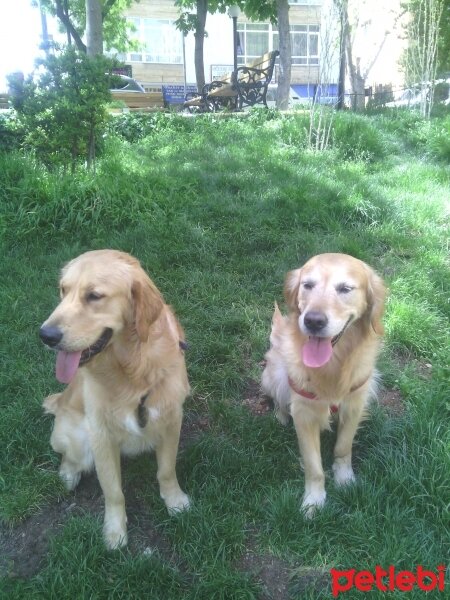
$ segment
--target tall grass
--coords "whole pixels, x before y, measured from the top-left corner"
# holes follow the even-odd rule
[[[42,397],[58,388],[53,376],[53,357],[38,344],[37,329],[56,302],[58,270],[64,262],[85,250],[104,247],[118,248],[136,254],[181,319],[191,346],[187,358],[193,393],[186,406],[186,422],[196,433],[184,439],[178,462],[179,479],[194,501],[191,511],[176,518],[168,517],[157,493],[154,460],[144,456],[126,465],[124,479],[127,499],[141,505],[159,544],[145,553],[146,544],[112,554],[102,549],[100,515],[73,515],[57,530],[37,572],[28,579],[4,577],[7,598],[123,598],[150,595],[155,598],[278,598],[268,579],[261,583],[261,574],[275,558],[291,576],[286,583],[292,597],[329,598],[329,567],[373,569],[376,564],[411,569],[420,563],[434,569],[448,554],[449,437],[448,420],[448,253],[446,233],[449,184],[448,167],[429,153],[425,142],[411,143],[412,131],[398,115],[367,118],[347,114],[336,116],[331,148],[318,154],[308,148],[308,117],[300,113],[281,117],[274,111],[254,111],[242,118],[162,116],[115,121],[95,174],[79,170],[74,176],[52,171],[20,153],[0,153],[1,225],[2,244],[0,322],[1,329],[0,438],[5,441],[0,459],[0,515],[5,524],[14,524],[64,498],[71,499],[57,482],[57,458],[49,447],[51,419],[41,413]],[[380,363],[385,385],[401,400],[395,412],[376,406],[357,436],[354,455],[358,483],[347,489],[337,489],[328,481],[328,506],[312,521],[306,521],[298,509],[303,485],[293,427],[283,428],[270,415],[254,416],[244,406],[260,375],[260,362],[266,349],[274,299],[281,303],[284,272],[301,264],[308,256],[325,251],[347,252],[367,261],[384,276],[390,289],[386,318],[386,344]],[[323,436],[325,468],[330,471],[333,434]],[[132,521],[130,540],[143,535],[139,525]],[[243,556],[253,560],[254,572],[241,566]]]

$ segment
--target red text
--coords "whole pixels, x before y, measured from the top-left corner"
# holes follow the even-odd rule
[[[394,566],[390,566],[385,569],[377,565],[374,572],[366,570],[357,572],[355,569],[343,570],[331,569],[332,585],[332,593],[334,597],[346,592],[353,588],[366,592],[376,589],[385,592],[398,590],[406,592],[411,591],[416,588],[426,592],[434,590],[444,591],[445,583],[445,565],[438,566],[436,572],[424,569],[420,564],[414,572],[405,570],[397,571]]]

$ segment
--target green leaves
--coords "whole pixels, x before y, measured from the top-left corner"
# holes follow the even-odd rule
[[[113,65],[112,61],[102,56],[91,58],[71,47],[58,54],[51,55],[45,60],[40,61],[37,79],[30,77],[18,90],[13,102],[18,114],[19,121],[25,129],[24,147],[34,151],[41,160],[48,165],[70,166],[73,171],[78,160],[86,160],[90,165],[95,157],[95,152],[99,146],[99,133],[103,133],[107,115],[105,106],[110,99],[110,87],[114,76],[108,75]]]

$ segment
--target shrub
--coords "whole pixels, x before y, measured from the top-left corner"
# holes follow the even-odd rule
[[[387,130],[405,143],[408,148],[425,152],[430,128],[430,121],[421,116],[419,112],[406,108],[404,109],[399,109],[385,113],[385,122]]]
[[[76,163],[81,159],[91,164],[95,157],[95,151],[99,144],[107,117],[106,104],[110,99],[110,88],[114,76],[104,75],[112,68],[112,61],[104,57],[91,58],[70,48],[57,55],[52,55],[44,60],[39,61],[40,68],[36,80],[31,77],[24,83],[16,80],[9,82],[15,86],[13,105],[17,111],[19,120],[25,130],[24,147],[32,150],[48,165],[71,165],[73,171]]]
[[[382,132],[374,125],[372,121],[363,116],[352,113],[340,113],[335,115],[332,131],[332,145],[337,147],[342,157],[349,160],[362,160],[372,161],[383,158],[387,153],[387,144],[386,139]]]
[[[450,115],[446,118],[437,120],[434,122],[427,139],[427,145],[429,150],[432,155],[440,159],[450,162]]]
[[[0,151],[10,151],[18,148],[23,144],[25,132],[23,127],[16,117],[16,112],[10,111],[0,114]]]
[[[124,113],[112,116],[108,122],[107,130],[113,134],[123,138],[132,144],[146,137],[165,130],[182,131],[192,131],[194,123],[180,115],[172,113],[156,113]]]

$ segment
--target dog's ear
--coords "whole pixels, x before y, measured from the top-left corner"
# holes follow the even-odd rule
[[[159,291],[150,279],[145,274],[143,276],[135,279],[132,285],[132,295],[134,307],[134,322],[136,331],[140,341],[145,342],[148,340],[150,327],[160,314],[164,304],[163,299]]]
[[[379,335],[384,335],[384,327],[382,321],[382,317],[384,312],[386,293],[386,288],[382,279],[371,269],[369,271],[367,295],[367,299],[370,322],[374,331]]]
[[[298,268],[300,269],[293,270],[287,273],[285,280],[284,289],[284,296],[287,304],[290,308],[294,310],[298,310],[298,295],[300,280],[301,272],[302,268]]]

